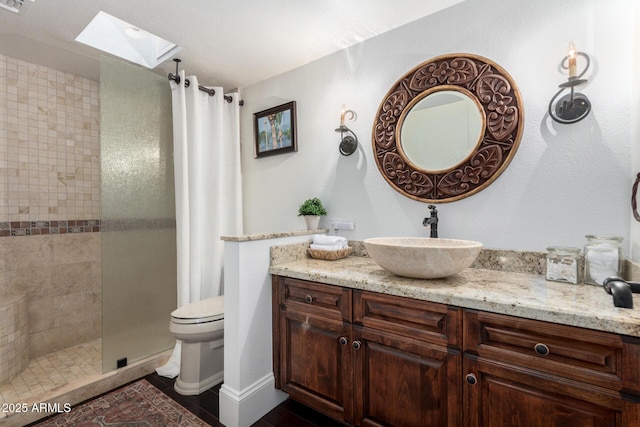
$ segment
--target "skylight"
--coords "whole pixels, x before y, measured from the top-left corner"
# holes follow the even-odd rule
[[[100,11],[80,34],[74,39],[77,41],[126,60],[143,66],[152,69],[181,50],[179,46],[126,22]]]

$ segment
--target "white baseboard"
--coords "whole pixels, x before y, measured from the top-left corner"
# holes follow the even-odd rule
[[[221,385],[219,402],[220,408],[220,422],[227,427],[249,427],[287,398],[287,394],[274,388],[274,375],[271,373],[240,391],[233,390],[225,384]]]

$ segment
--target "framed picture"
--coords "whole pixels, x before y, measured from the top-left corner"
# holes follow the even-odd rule
[[[255,157],[258,158],[278,154],[297,151],[296,130],[296,103],[293,101],[254,114]]]

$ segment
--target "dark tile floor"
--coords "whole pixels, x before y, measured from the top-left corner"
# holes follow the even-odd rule
[[[197,396],[184,396],[177,393],[173,388],[175,380],[158,376],[156,373],[152,373],[144,378],[178,403],[212,426],[217,427],[224,426],[219,421],[219,395],[220,385],[216,386],[209,390]],[[344,425],[329,418],[305,406],[288,399],[255,423],[252,427],[343,427]]]
[[[146,380],[182,406],[212,426],[219,427],[224,427],[219,421],[219,396],[220,384],[196,396],[184,396],[176,392],[173,387],[175,380],[159,376],[158,374],[153,373],[144,377]]]

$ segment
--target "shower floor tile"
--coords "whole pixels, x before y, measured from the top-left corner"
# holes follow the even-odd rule
[[[62,386],[79,381],[87,377],[102,374],[102,339],[98,339],[48,354],[30,360],[28,367],[20,374],[7,383],[0,385],[0,404],[30,404],[43,401],[47,399],[49,393]],[[4,415],[0,413],[0,421]]]

